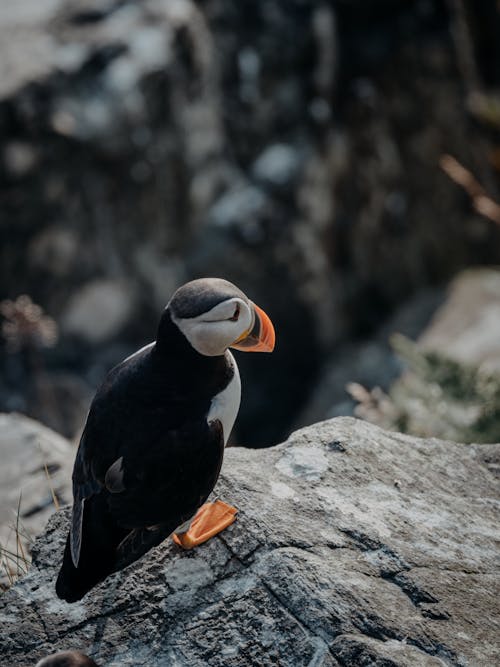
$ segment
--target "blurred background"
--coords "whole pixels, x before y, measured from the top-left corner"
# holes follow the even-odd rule
[[[462,440],[500,440],[500,169],[500,14],[498,0],[237,0],[19,0],[0,7],[0,312],[0,410],[29,414],[71,439],[79,436],[94,389],[113,365],[154,337],[159,316],[174,289],[189,279],[213,275],[232,280],[271,315],[279,339],[274,355],[237,355],[243,379],[243,403],[232,441],[255,448],[277,443],[296,427],[335,415],[354,414],[392,428]]]

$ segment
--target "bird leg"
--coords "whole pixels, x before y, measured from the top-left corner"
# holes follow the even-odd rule
[[[173,539],[176,544],[186,549],[190,549],[208,540],[228,527],[236,518],[237,509],[219,500],[215,500],[217,501],[205,503],[197,512],[193,519],[181,525],[173,534]]]

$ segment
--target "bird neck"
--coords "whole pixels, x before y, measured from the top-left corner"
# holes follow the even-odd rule
[[[207,356],[201,354],[193,348],[187,339],[172,320],[170,312],[167,307],[162,316],[159,324],[155,348],[155,352],[158,358],[163,362],[168,363],[170,367],[189,367],[191,372],[207,374],[214,373],[225,367],[227,363],[224,355],[216,356]]]

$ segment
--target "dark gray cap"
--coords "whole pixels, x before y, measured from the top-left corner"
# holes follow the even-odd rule
[[[203,278],[188,282],[176,291],[169,302],[168,307],[175,316],[182,319],[196,317],[211,310],[213,307],[226,300],[237,297],[249,302],[245,294],[229,281],[219,278]]]

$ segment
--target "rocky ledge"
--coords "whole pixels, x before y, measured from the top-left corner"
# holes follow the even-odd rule
[[[349,418],[338,418],[297,431],[284,444],[265,450],[228,449],[217,495],[239,507],[238,521],[221,535],[191,552],[182,552],[168,540],[135,565],[107,580],[79,603],[68,605],[55,598],[54,581],[68,520],[68,511],[56,513],[35,546],[32,570],[0,599],[1,654],[3,667],[31,667],[43,655],[62,649],[79,649],[89,654],[102,666],[233,666],[266,665],[323,667],[336,665],[419,666],[443,665],[464,666],[493,665],[498,655],[499,586],[498,555],[498,487],[496,474],[500,445],[465,445],[401,435]]]
[[[63,505],[71,501],[71,472],[76,450],[72,444],[54,431],[23,415],[14,413],[6,414],[0,413],[0,450],[1,454],[0,477],[0,592],[17,573],[18,568],[24,570],[27,565],[29,549],[32,538],[42,532],[49,517],[55,511],[55,504]]]

